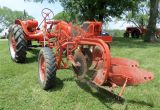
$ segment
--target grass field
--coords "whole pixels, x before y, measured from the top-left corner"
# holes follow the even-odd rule
[[[9,53],[7,41],[0,41],[0,110],[153,110],[160,110],[160,50],[160,44],[156,43],[157,44],[151,44],[145,43],[140,40],[119,38],[115,38],[112,44],[111,49],[112,56],[117,57],[121,57],[130,58],[136,60],[140,62],[142,68],[149,70],[153,72],[155,77],[154,80],[144,85],[137,86],[133,87],[128,87],[125,92],[124,96],[126,100],[124,104],[121,104],[113,101],[109,98],[96,92],[89,92],[84,86],[79,85],[81,84],[76,83],[76,79],[73,74],[72,70],[61,70],[57,72],[57,83],[56,87],[49,91],[48,92],[41,89],[38,83],[37,76],[37,60],[38,50],[33,50],[27,53],[27,60],[26,64],[17,64],[11,61]]]

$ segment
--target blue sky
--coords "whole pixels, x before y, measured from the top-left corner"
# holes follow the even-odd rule
[[[62,11],[63,11],[63,7],[61,6],[59,2],[53,3],[55,4],[50,4],[47,2],[43,2],[42,4],[40,3],[28,2],[24,2],[24,0],[0,0],[0,5],[1,7],[5,6],[13,10],[24,11],[24,9],[31,15],[40,22],[41,22],[43,18],[42,18],[41,14],[41,10],[44,8],[51,8],[49,9],[53,10],[54,14],[56,14]],[[123,21],[117,21],[119,22],[112,21],[114,22],[110,22],[108,25],[108,29],[125,29],[126,26],[130,26],[133,24],[128,24]]]

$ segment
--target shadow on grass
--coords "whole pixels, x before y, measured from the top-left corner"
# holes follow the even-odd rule
[[[126,48],[141,48],[156,47],[160,47],[160,43],[147,43],[145,42],[141,39],[128,38],[118,37],[114,37],[113,39],[113,43],[111,45],[111,49],[112,47],[115,48],[113,47]]]
[[[132,100],[127,99],[126,102],[128,103],[140,105],[152,107],[154,107],[154,104],[152,103],[148,103],[144,101]]]
[[[94,97],[98,99],[101,103],[105,105],[108,109],[113,110],[110,106],[112,105],[110,104],[119,103],[121,102],[117,101],[112,97],[102,92],[96,90],[95,92],[92,87],[89,86],[85,83],[78,80],[76,80],[77,85],[82,89],[90,94]]]
[[[59,91],[63,88],[64,84],[62,80],[58,78],[56,78],[54,87],[53,88],[49,90],[49,92],[58,91]]]
[[[103,91],[93,91],[93,88],[84,82],[82,82],[78,80],[76,80],[77,85],[82,89],[91,94],[92,94],[93,97],[95,97],[100,100],[102,104],[103,103],[107,108],[112,109],[109,105],[112,104],[117,103],[121,104],[128,103],[140,105],[152,107],[153,107],[155,106],[151,103],[148,103],[144,101],[134,100],[130,100],[128,99],[124,101],[120,101],[116,99],[115,98],[115,97]],[[94,70],[90,70],[89,73],[92,74],[90,73],[95,73],[95,72]],[[93,74],[92,76],[88,76],[90,77],[94,76]],[[127,110],[127,106],[126,104],[126,108]]]
[[[38,62],[38,55],[40,50],[38,49],[32,49],[28,51],[32,54],[32,56],[26,59],[26,63],[29,63]]]
[[[78,86],[84,90],[92,95],[92,96],[97,98],[101,103],[105,105],[108,109],[113,110],[110,106],[111,106],[111,104],[117,103],[121,104],[125,104],[126,105],[125,109],[126,107],[126,110],[129,110],[127,109],[128,107],[129,102],[131,104],[135,104],[145,106],[152,107],[153,109],[154,105],[153,103],[148,103],[144,101],[137,100],[133,100],[127,99],[126,98],[125,103],[119,101],[115,99],[108,94],[98,91],[96,91],[96,92],[92,90],[92,88],[85,83],[77,80],[76,82]]]
[[[68,77],[70,78],[66,78],[61,81],[63,81],[67,82],[72,81],[70,82],[75,81],[76,81],[74,77]]]

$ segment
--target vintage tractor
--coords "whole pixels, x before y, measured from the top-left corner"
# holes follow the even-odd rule
[[[26,58],[27,42],[35,40],[38,41],[42,48],[39,53],[38,62],[38,76],[41,87],[45,90],[47,90],[51,88],[55,85],[56,71],[60,69],[66,69],[70,66],[68,62],[71,62],[74,72],[77,78],[81,81],[85,82],[91,86],[99,90],[102,90],[114,96],[119,100],[123,100],[122,95],[124,91],[126,86],[130,86],[137,85],[147,82],[153,79],[152,73],[139,68],[139,63],[128,59],[120,58],[112,58],[110,52],[109,48],[107,44],[112,41],[112,36],[101,36],[101,22],[94,22],[88,21],[83,24],[81,28],[78,26],[62,21],[49,19],[51,14],[53,15],[53,13],[50,9],[46,8],[42,10],[42,16],[44,17],[43,24],[43,29],[41,30],[37,28],[38,24],[37,20],[25,20],[27,21],[16,20],[15,25],[13,25],[9,35],[9,44],[11,56],[12,59],[17,62],[24,62],[25,58]],[[112,90],[117,86],[122,87],[120,91],[117,96]]]
[[[139,28],[140,27],[127,27],[124,33],[124,38],[129,38],[131,34],[132,39],[133,38],[136,38],[143,37],[143,36],[147,31],[147,29],[143,27]],[[160,30],[158,27],[156,30],[155,36],[158,38],[160,37]]]
[[[143,36],[146,31],[147,30],[143,28],[133,27],[127,27],[125,32],[124,35],[125,38],[129,38],[130,34],[132,38],[138,38]]]

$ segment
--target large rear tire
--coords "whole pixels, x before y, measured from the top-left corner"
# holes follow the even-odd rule
[[[140,36],[140,33],[138,31],[136,34],[136,35],[137,40]]]
[[[47,90],[52,88],[55,84],[56,74],[57,68],[56,63],[56,59],[51,49],[47,47],[43,48],[42,48],[39,54],[38,61],[38,79],[41,86],[44,90]]]
[[[17,25],[13,25],[11,28],[8,38],[9,44],[9,50],[11,55],[11,59],[16,62],[19,63],[24,63],[26,59],[26,56],[27,52],[26,54],[27,49],[27,45],[24,34],[22,29],[21,26]]]

